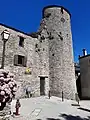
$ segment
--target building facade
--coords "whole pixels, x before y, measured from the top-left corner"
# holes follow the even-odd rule
[[[86,54],[85,55],[86,51],[87,50],[83,49],[83,55],[81,56],[79,56],[80,72],[81,76],[80,80],[81,82],[81,99],[90,99],[90,78],[89,80],[90,76],[90,54]]]
[[[16,96],[20,97],[24,97],[25,96],[25,92],[26,86],[30,86],[33,96],[47,95],[49,90],[51,91],[51,95],[56,95],[54,96],[62,97],[62,93],[63,91],[64,98],[70,99],[74,99],[76,91],[76,87],[75,74],[73,56],[72,38],[71,29],[70,19],[71,15],[70,15],[69,11],[61,6],[57,6],[53,5],[55,6],[49,6],[44,8],[43,11],[43,17],[41,21],[40,26],[37,32],[36,33],[28,34],[15,29],[2,24],[0,24],[0,33],[2,33],[6,28],[10,33],[10,37],[6,44],[5,61],[5,69],[7,69],[12,72],[15,76],[15,80],[17,81],[18,85],[18,90]],[[0,63],[2,62],[2,58],[3,42],[1,36],[0,37]]]

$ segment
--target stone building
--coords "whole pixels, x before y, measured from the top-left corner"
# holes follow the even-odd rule
[[[0,24],[0,33],[2,33],[5,29],[9,31],[10,33],[10,37],[6,44],[5,61],[5,69],[9,69],[10,71],[14,73],[16,81],[17,81],[19,88],[18,86],[18,91],[16,95],[19,97],[23,97],[25,96],[25,92],[26,86],[30,86],[32,91],[33,96],[47,95],[49,90],[51,91],[51,94],[56,96],[61,97],[63,92],[65,98],[70,99],[74,99],[76,88],[75,74],[73,56],[72,38],[70,20],[71,15],[70,15],[69,11],[61,6],[57,6],[53,5],[54,6],[48,6],[43,9],[43,16],[41,21],[40,26],[37,32],[31,34],[25,33],[14,28],[12,28],[2,24]],[[2,62],[2,58],[3,42],[1,36],[0,37],[0,63]]]
[[[81,99],[90,99],[90,54],[87,54],[85,49],[83,49],[83,56],[79,56],[80,72],[81,76],[81,81],[80,79],[81,85]]]

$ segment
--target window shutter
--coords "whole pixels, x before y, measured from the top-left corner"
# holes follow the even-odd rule
[[[24,57],[24,59],[23,63],[24,61],[23,66],[26,67],[27,63],[27,57]]]
[[[18,55],[14,55],[14,65],[18,65]]]

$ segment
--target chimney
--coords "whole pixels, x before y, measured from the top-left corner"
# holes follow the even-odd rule
[[[83,56],[86,56],[87,54],[87,53],[86,49],[83,49]]]

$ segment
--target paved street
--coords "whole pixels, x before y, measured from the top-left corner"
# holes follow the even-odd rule
[[[11,120],[90,120],[90,101],[82,101],[80,102],[80,106],[77,106],[77,105],[76,101],[66,100],[65,99],[63,103],[61,100],[62,99],[52,96],[49,100],[47,96],[42,97],[30,98],[24,99],[20,99],[21,105],[20,111],[20,115],[16,117],[16,116],[11,117]],[[12,101],[12,112],[16,111],[15,110],[15,101],[16,100]]]

